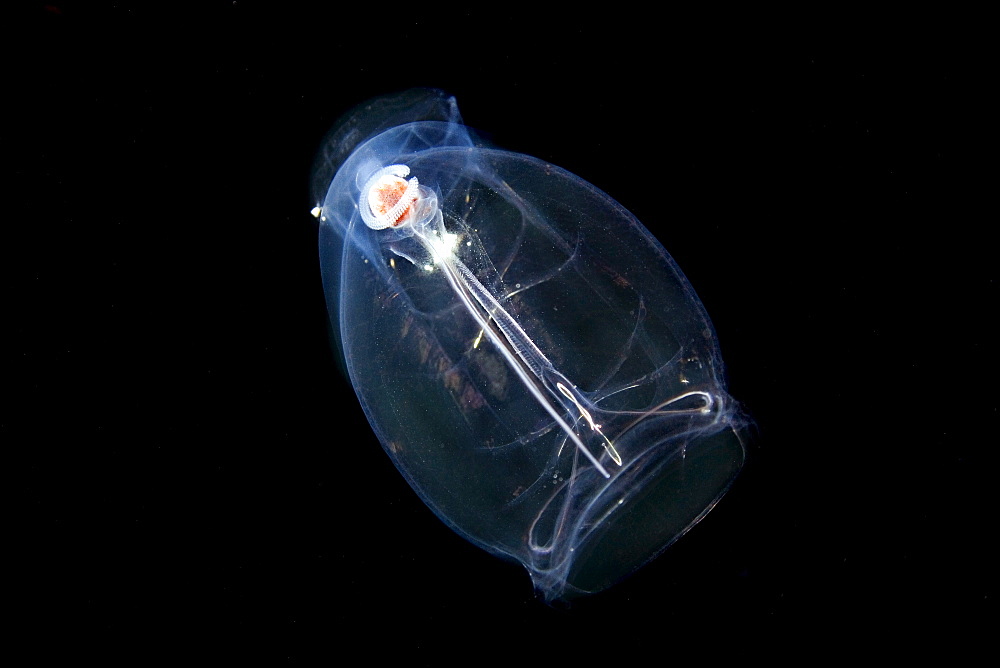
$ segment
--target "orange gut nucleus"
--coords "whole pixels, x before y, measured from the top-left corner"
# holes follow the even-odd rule
[[[396,176],[386,175],[379,179],[377,183],[370,188],[368,195],[368,202],[372,212],[375,216],[393,227],[398,226],[407,220],[411,212],[412,207],[411,203],[407,203],[398,215],[394,215],[394,210],[407,192],[408,182],[404,179]]]

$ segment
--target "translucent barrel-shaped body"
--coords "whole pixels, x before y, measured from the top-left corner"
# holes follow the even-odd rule
[[[536,158],[488,147],[462,125],[454,100],[437,91],[416,90],[366,103],[340,122],[322,151],[314,175],[325,291],[347,370],[368,420],[391,459],[426,504],[456,532],[491,552],[521,561],[548,600],[604,589],[649,560],[698,522],[720,500],[744,462],[744,449],[736,428],[737,406],[725,391],[721,358],[713,327],[693,288],[657,239],[625,208],[581,178]]]

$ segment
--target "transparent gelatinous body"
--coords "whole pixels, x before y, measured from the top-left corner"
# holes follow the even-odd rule
[[[455,101],[438,91],[416,90],[366,103],[340,122],[321,153],[314,175],[325,291],[350,378],[371,425],[393,462],[428,506],[455,531],[489,551],[521,561],[548,600],[604,589],[652,558],[701,519],[725,493],[743,463],[744,449],[735,429],[736,403],[725,393],[719,349],[711,323],[690,284],[661,245],[633,215],[593,185],[542,160],[488,147],[461,124]]]

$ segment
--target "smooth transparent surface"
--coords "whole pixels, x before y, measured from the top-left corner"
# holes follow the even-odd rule
[[[487,147],[462,126],[454,100],[437,91],[416,90],[362,104],[338,124],[321,151],[314,175],[325,291],[349,375],[370,423],[393,462],[426,504],[455,531],[487,550],[522,562],[547,600],[604,589],[649,560],[701,519],[724,493],[743,464],[744,449],[734,427],[737,408],[723,386],[721,358],[712,325],[690,284],[659,242],[621,205],[579,177],[532,157]]]

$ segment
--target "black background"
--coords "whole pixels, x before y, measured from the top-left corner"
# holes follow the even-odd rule
[[[781,38],[678,16],[544,15],[503,6],[457,12],[402,6],[373,7],[367,16],[238,2],[205,4],[194,14],[145,4],[35,3],[8,14],[4,52],[3,189],[4,399],[0,427],[12,500],[6,546],[16,634],[40,657],[55,652],[144,659],[165,655],[333,662],[355,650],[429,665],[445,658],[564,661],[605,649],[627,662],[646,649],[669,661],[677,650],[798,656],[805,638],[811,655],[860,649],[868,640],[890,653],[975,647],[996,612],[991,484],[994,478],[996,337],[995,218],[973,204],[987,188],[983,80],[975,42],[933,25],[920,32],[895,25],[822,39],[813,20]],[[755,420],[747,468],[717,510],[663,556],[617,587],[563,609],[543,605],[522,568],[491,557],[451,533],[411,492],[376,442],[330,348],[308,181],[314,153],[338,116],[369,97],[415,86],[436,86],[456,95],[465,120],[502,147],[551,160],[602,188],[638,215],[680,264],[713,318],[727,362],[731,391]],[[667,183],[650,193],[649,174]]]

